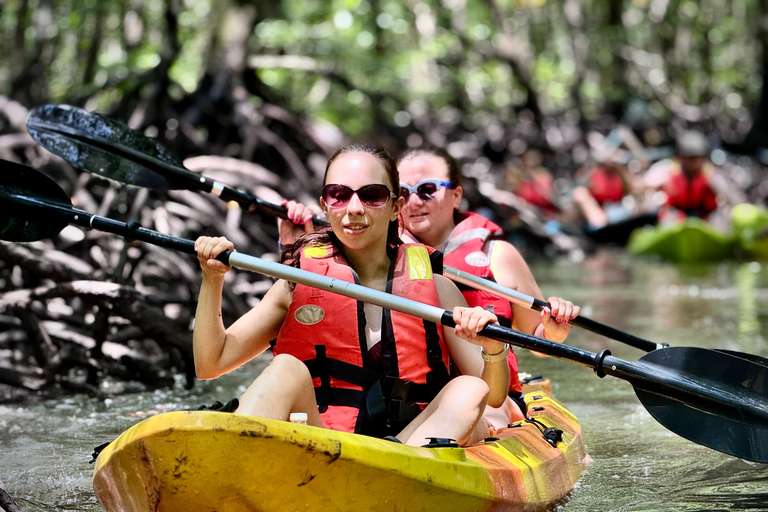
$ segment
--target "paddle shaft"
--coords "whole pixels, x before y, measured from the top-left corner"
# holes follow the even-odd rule
[[[157,158],[151,158],[152,170],[165,178],[179,188],[201,191],[211,193],[226,201],[234,201],[250,211],[257,210],[263,213],[287,219],[287,211],[285,207],[262,200],[248,193],[242,192],[182,167],[164,161]],[[37,121],[34,127],[53,133],[76,140],[86,145],[90,145],[123,158],[129,159],[146,167],[149,163],[147,154],[125,145],[116,146],[107,139],[91,134],[86,137],[66,125]],[[315,224],[321,226],[329,226],[328,222],[322,219],[312,218]]]
[[[674,371],[658,365],[641,361],[629,362],[611,356],[608,350],[596,353],[554,342],[493,324],[485,327],[479,334],[505,343],[576,362],[593,368],[599,376],[610,375],[630,382],[634,387],[709,411],[735,410],[744,421],[768,421],[768,405],[763,396],[744,392],[737,393],[715,381],[700,382],[692,380],[683,372]],[[253,271],[335,293],[411,315],[449,327],[456,326],[451,313],[443,309],[361,286],[354,283],[331,278],[293,267],[236,252],[227,251],[217,256],[218,260],[239,268]],[[142,227],[87,213],[72,206],[16,195],[9,199],[24,209],[46,215],[63,217],[68,223],[115,234],[131,239],[190,254],[196,254],[193,241],[159,233]]]
[[[446,276],[458,283],[487,292],[515,303],[532,310],[541,311],[545,308],[551,309],[550,305],[546,302],[508,287],[503,286],[495,282],[446,266],[443,271]],[[660,344],[637,337],[601,323],[582,316],[578,316],[568,321],[572,324],[648,352],[669,346],[666,344]]]

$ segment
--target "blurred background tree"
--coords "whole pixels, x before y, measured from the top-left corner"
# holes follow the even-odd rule
[[[0,71],[0,93],[28,109],[47,102],[68,103],[107,113],[153,135],[182,155],[208,153],[257,161],[275,170],[287,167],[301,176],[312,152],[324,153],[349,138],[374,141],[396,152],[421,141],[479,149],[493,163],[521,153],[531,144],[561,155],[554,165],[572,166],[583,160],[586,134],[589,129],[606,130],[626,116],[631,99],[643,101],[646,116],[633,116],[633,126],[648,146],[668,142],[666,126],[697,125],[738,150],[755,151],[768,131],[763,82],[765,60],[767,0],[607,0],[336,0],[325,2],[254,0],[163,0],[158,2],[77,0],[6,0],[0,7],[0,49],[6,60]],[[15,130],[10,119],[1,127],[3,134]]]

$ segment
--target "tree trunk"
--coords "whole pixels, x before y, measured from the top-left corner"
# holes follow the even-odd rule
[[[759,4],[760,8],[759,16],[760,18],[758,34],[758,39],[761,50],[761,67],[762,89],[760,99],[756,109],[753,114],[754,124],[742,143],[738,144],[734,149],[746,153],[753,153],[759,148],[765,148],[768,144],[766,142],[768,139],[768,87],[765,83],[766,74],[768,73],[768,0],[760,0]]]

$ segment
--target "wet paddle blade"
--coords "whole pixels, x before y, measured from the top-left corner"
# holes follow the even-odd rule
[[[715,349],[716,351],[749,361],[762,366],[768,368],[768,359],[757,355],[753,354],[730,350],[722,349]]]
[[[48,238],[57,234],[68,224],[67,219],[52,217],[49,210],[26,206],[14,199],[31,197],[64,206],[71,206],[70,199],[57,183],[41,173],[26,166],[7,161],[0,160],[0,239],[9,241],[22,242],[28,242]]]
[[[122,183],[161,190],[187,188],[184,185],[157,170],[165,166],[183,167],[183,162],[174,154],[154,140],[109,117],[67,105],[48,104],[36,108],[30,112],[27,121],[27,130],[36,142],[76,167]]]
[[[678,347],[674,349],[665,349],[651,352],[641,359],[684,374],[686,379],[697,381],[706,390],[708,382],[722,390],[724,383],[735,396],[743,398],[741,405],[723,401],[721,410],[716,414],[704,411],[690,402],[685,403],[651,392],[636,388],[636,394],[653,418],[673,432],[691,441],[743,459],[763,463],[768,462],[768,422],[751,414],[750,407],[761,407],[753,403],[756,396],[768,399],[768,378],[764,367],[741,357],[736,357],[725,353],[698,348]]]

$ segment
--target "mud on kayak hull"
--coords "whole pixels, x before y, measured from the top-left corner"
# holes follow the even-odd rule
[[[563,430],[562,439],[554,448],[544,438],[538,426],[530,422],[499,430],[498,437],[468,448],[415,448],[376,438],[236,414],[205,411],[170,412],[154,416],[129,429],[102,451],[95,464],[93,483],[95,494],[109,512],[202,510],[237,511],[417,511],[507,511],[543,509],[565,497],[579,481],[587,461],[578,420],[543,388],[527,392],[530,415],[548,427],[553,426]]]

